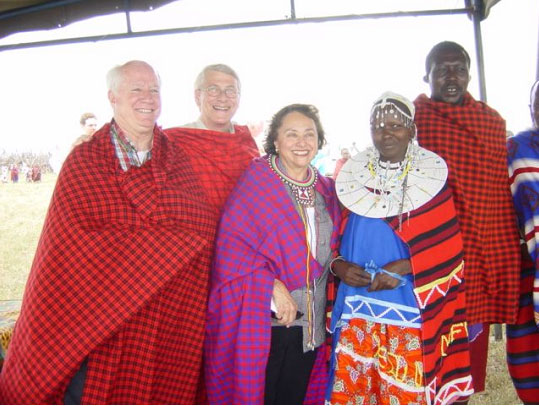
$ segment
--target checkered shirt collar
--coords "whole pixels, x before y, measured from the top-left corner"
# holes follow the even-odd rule
[[[134,145],[125,134],[113,119],[111,124],[110,131],[111,140],[114,146],[116,154],[120,162],[121,167],[123,171],[128,171],[131,166],[140,167],[151,158],[151,149],[146,155],[144,159],[140,160]]]

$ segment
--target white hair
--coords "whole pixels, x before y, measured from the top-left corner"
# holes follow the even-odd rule
[[[158,80],[159,86],[161,86],[161,79],[158,73],[151,65],[144,61],[138,60],[131,60],[122,65],[117,65],[110,69],[106,75],[106,79],[107,89],[115,94],[117,90],[124,77],[124,69],[128,66],[132,64],[143,64],[149,66],[154,72]]]
[[[206,77],[206,73],[213,71],[220,72],[231,76],[235,78],[237,82],[238,86],[238,90],[242,91],[241,90],[241,83],[239,78],[236,72],[232,68],[227,65],[223,64],[212,64],[214,65],[209,65],[204,68],[198,75],[195,81],[194,86],[195,90],[200,89],[204,82]]]

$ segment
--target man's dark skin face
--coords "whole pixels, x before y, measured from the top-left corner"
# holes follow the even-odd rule
[[[429,83],[431,90],[431,99],[438,101],[453,104],[461,104],[470,79],[468,62],[463,52],[456,50],[442,50],[435,55],[429,72],[424,78],[425,82]]]

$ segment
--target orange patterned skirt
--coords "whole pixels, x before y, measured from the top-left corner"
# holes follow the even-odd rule
[[[426,404],[420,332],[418,328],[403,327],[377,323],[360,319],[352,319],[348,325],[342,327],[339,340],[335,352],[336,362],[334,383],[330,401],[331,404],[383,404],[387,405],[400,404]]]

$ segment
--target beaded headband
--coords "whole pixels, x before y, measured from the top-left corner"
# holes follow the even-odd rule
[[[392,115],[396,118],[400,118],[407,127],[411,127],[412,126],[415,113],[415,108],[412,102],[403,96],[393,92],[385,92],[375,100],[371,109],[371,125],[375,124],[376,128],[384,127],[383,119],[388,115]],[[407,112],[398,104],[402,104],[410,112]]]

